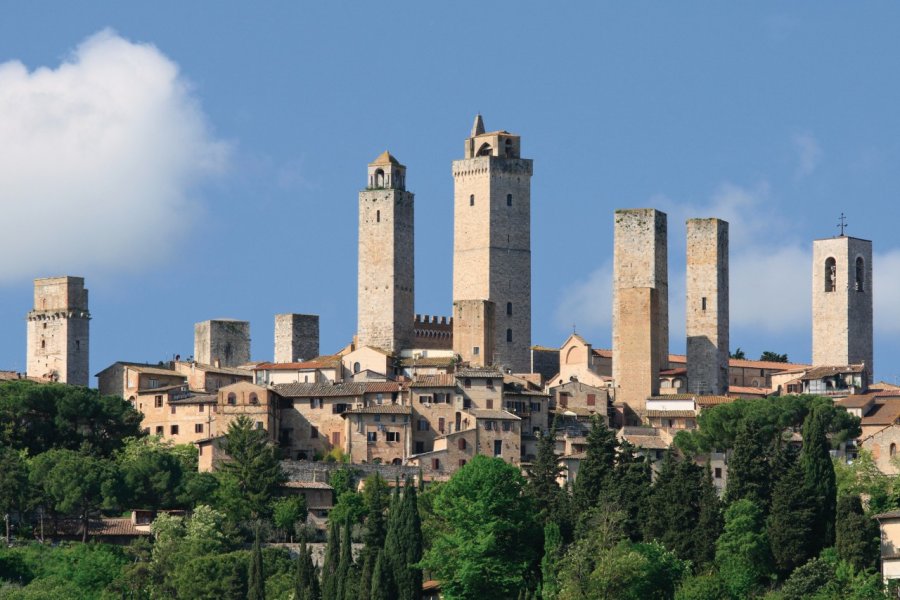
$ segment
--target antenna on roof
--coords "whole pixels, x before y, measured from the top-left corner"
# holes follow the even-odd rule
[[[842,211],[839,218],[839,222],[837,226],[840,230],[840,235],[841,237],[845,236],[844,231],[848,226],[846,222],[846,217]]]

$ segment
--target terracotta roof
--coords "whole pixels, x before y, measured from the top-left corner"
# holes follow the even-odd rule
[[[588,454],[585,452],[578,452],[580,453],[574,453],[560,456],[558,460],[584,460]]]
[[[875,519],[879,520],[896,519],[900,519],[900,510],[896,510],[892,511],[886,512],[874,516]]]
[[[451,374],[436,374],[438,375],[417,376],[410,384],[410,388],[431,387],[456,387],[456,377]]]
[[[861,408],[869,404],[877,397],[882,395],[895,396],[900,396],[900,392],[895,391],[887,394],[884,392],[872,392],[865,394],[860,394],[850,395],[835,402],[836,405],[846,408]]]
[[[665,449],[669,447],[660,437],[648,435],[626,435],[628,436],[623,436],[628,442],[639,448],[648,449]]]
[[[279,384],[272,387],[280,395],[284,397],[341,397],[362,396],[366,390],[366,384],[361,382],[350,382],[348,383],[337,383],[333,384],[325,383],[297,383]]]
[[[172,405],[193,404],[208,404],[217,402],[217,394],[193,394],[188,397],[168,401],[168,404]]]
[[[148,395],[165,393],[170,391],[177,390],[186,389],[187,384],[186,382],[177,384],[153,388],[143,388],[138,390],[137,393],[139,395]]]
[[[832,366],[817,367],[809,370],[804,376],[799,379],[803,380],[813,380],[836,375],[852,373],[860,373],[865,370],[865,366],[861,364],[856,365]]]
[[[386,150],[377,157],[370,165],[398,165],[402,166],[401,163]]]
[[[761,387],[743,386],[738,386],[730,385],[728,389],[728,394],[743,394],[768,395],[772,393],[770,389]]]
[[[340,364],[340,357],[330,357],[326,360],[312,360],[300,362],[286,363],[267,363],[269,362],[260,363],[253,368],[254,371],[265,370],[311,370],[337,368]]]
[[[402,385],[396,382],[386,381],[377,381],[373,382],[362,382],[365,386],[365,393],[391,393],[400,391],[404,388]]]
[[[403,406],[395,404],[383,404],[357,408],[342,413],[343,415],[354,414],[400,414],[409,415],[413,412],[410,406]]]
[[[556,411],[559,414],[568,416],[585,417],[589,417],[595,414],[597,414],[597,410],[592,410],[582,407],[568,407],[564,408],[561,408]]]
[[[428,580],[422,583],[422,591],[440,591],[441,587],[440,582],[436,580]]]
[[[178,364],[185,365],[190,368],[207,372],[233,375],[251,378],[252,376],[251,370],[241,368],[216,366],[214,365],[195,362],[179,361]]]
[[[133,362],[121,361],[117,361],[105,368],[94,376],[97,376],[118,365],[125,366],[141,373],[152,374],[167,376],[185,376],[172,369],[167,369],[156,364]]]
[[[473,415],[477,419],[515,420],[517,421],[521,420],[519,417],[505,410],[487,409],[469,409],[468,412]]]
[[[310,481],[288,481],[281,485],[284,487],[294,489],[310,489],[329,490],[333,490],[333,487],[324,482]]]
[[[734,402],[736,398],[725,396],[696,396],[695,402],[702,407],[729,403]]]
[[[684,367],[679,368],[674,368],[660,371],[660,376],[667,376],[686,375],[688,370]]]
[[[403,367],[451,367],[455,362],[455,357],[432,357],[416,358],[408,357],[400,360],[400,365]]]
[[[874,404],[873,408],[867,414],[861,418],[861,426],[891,425],[896,423],[900,417],[900,399],[893,401],[889,399],[877,399]]]
[[[692,418],[696,417],[696,413],[691,410],[646,410],[646,416],[652,418],[656,417],[659,418]]]
[[[456,375],[457,377],[472,378],[503,378],[503,373],[498,370],[491,368],[480,368],[466,367],[457,370]]]

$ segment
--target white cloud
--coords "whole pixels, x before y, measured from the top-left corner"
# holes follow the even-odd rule
[[[810,133],[801,133],[795,135],[792,140],[797,154],[798,166],[795,175],[798,179],[805,177],[813,173],[818,166],[823,156],[823,152],[816,138]]]
[[[176,64],[151,45],[130,42],[107,30],[86,39],[60,66],[29,71],[19,61],[0,63],[0,201],[4,226],[0,241],[0,282],[21,277],[84,273],[84,269],[136,267],[165,257],[188,228],[200,207],[191,190],[199,180],[224,169],[229,147],[213,137],[196,100]]]
[[[563,289],[561,297],[555,315],[556,322],[561,331],[570,330],[574,326],[580,330],[594,330],[598,328],[608,327],[611,323],[613,266],[611,261],[607,261],[603,265],[592,272],[584,279],[578,281]]]
[[[900,290],[900,250],[894,249],[882,254],[876,253],[873,258],[874,322],[876,340],[880,335],[900,333]]]

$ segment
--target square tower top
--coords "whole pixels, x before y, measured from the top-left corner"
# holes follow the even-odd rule
[[[88,292],[84,286],[84,277],[62,276],[58,277],[38,278],[34,280],[34,310],[75,310],[88,311]]]
[[[482,117],[480,114],[476,116],[471,135],[465,142],[465,158],[469,159],[484,156],[490,156],[516,159],[520,158],[520,136],[501,130],[485,133]]]

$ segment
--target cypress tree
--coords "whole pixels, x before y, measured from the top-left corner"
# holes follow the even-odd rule
[[[387,569],[382,551],[380,549],[377,553],[375,562],[373,567],[373,571],[370,596],[370,600],[391,600],[385,587],[385,582],[387,575]]]
[[[542,593],[542,600],[555,600],[559,592],[559,582],[558,578],[559,566],[563,553],[563,539],[559,527],[556,523],[550,522],[544,526],[544,554],[541,561]]]
[[[752,418],[745,418],[740,425],[735,439],[734,446],[728,460],[728,478],[725,499],[729,504],[741,499],[748,499],[765,512],[768,511],[771,486],[771,469],[768,458],[768,447],[761,425]]]
[[[318,590],[316,570],[311,557],[311,550],[307,547],[305,539],[302,539],[297,564],[297,570],[295,586],[295,600],[318,600]]]
[[[356,600],[369,600],[371,583],[377,553],[384,547],[386,531],[384,512],[387,505],[386,484],[378,473],[367,479],[364,493],[367,515],[364,536],[364,546],[360,559],[362,566],[359,577],[359,591]]]
[[[637,542],[643,538],[641,529],[651,488],[652,474],[650,463],[646,458],[637,456],[633,445],[625,441],[621,445],[618,452],[612,478],[604,494],[608,504],[617,508],[623,514],[623,521],[622,526],[625,533],[632,541]]]
[[[708,463],[702,475],[698,497],[699,507],[697,526],[694,531],[694,545],[695,549],[694,556],[695,566],[703,566],[712,564],[715,560],[716,542],[722,531],[723,521],[720,501],[712,479],[711,470]]]
[[[328,539],[325,554],[324,563],[322,569],[322,582],[321,584],[322,600],[342,600],[337,597],[337,583],[336,574],[340,560],[340,530],[339,525],[336,521],[332,521],[329,525]]]
[[[830,452],[830,445],[827,438],[827,418],[825,407],[816,404],[804,420],[802,432],[803,438],[803,447],[800,454],[800,462],[803,472],[803,481],[807,491],[816,503],[816,516],[813,537],[815,556],[821,549],[831,546],[834,542],[834,530],[836,503],[836,478]]]
[[[250,557],[248,580],[248,592],[247,596],[248,600],[265,600],[265,577],[264,577],[262,556],[258,530],[257,529]]]
[[[578,514],[586,514],[588,510],[598,504],[602,492],[610,477],[614,466],[617,442],[614,434],[607,426],[603,418],[598,415],[594,415],[591,420],[591,428],[588,434],[586,455],[579,465],[578,475],[574,483],[573,492],[574,508]]]
[[[345,524],[343,529],[341,538],[339,560],[337,568],[335,572],[335,600],[344,600],[347,596],[348,587],[353,561],[352,557],[351,534],[351,525],[349,519]]]
[[[396,582],[399,600],[417,600],[421,599],[422,581],[422,570],[413,566],[422,560],[423,544],[420,519],[418,512],[417,497],[416,489],[411,480],[407,478],[403,494],[398,528],[400,552],[393,561],[393,577]]]
[[[838,498],[836,514],[836,537],[835,548],[840,558],[853,566],[856,570],[876,569],[880,556],[880,529],[876,520],[865,515],[859,495],[845,495]]]
[[[540,519],[543,524],[553,521],[558,522],[557,514],[561,496],[563,492],[558,480],[564,470],[561,466],[555,450],[555,429],[551,428],[549,434],[543,434],[539,437],[536,457],[528,471],[528,487],[535,500],[536,504],[540,509]]]
[[[796,460],[776,482],[773,493],[770,514],[767,521],[767,531],[775,567],[781,578],[787,578],[796,567],[804,564],[813,557],[815,550],[813,539],[816,515],[815,504],[803,482],[803,471]]]

